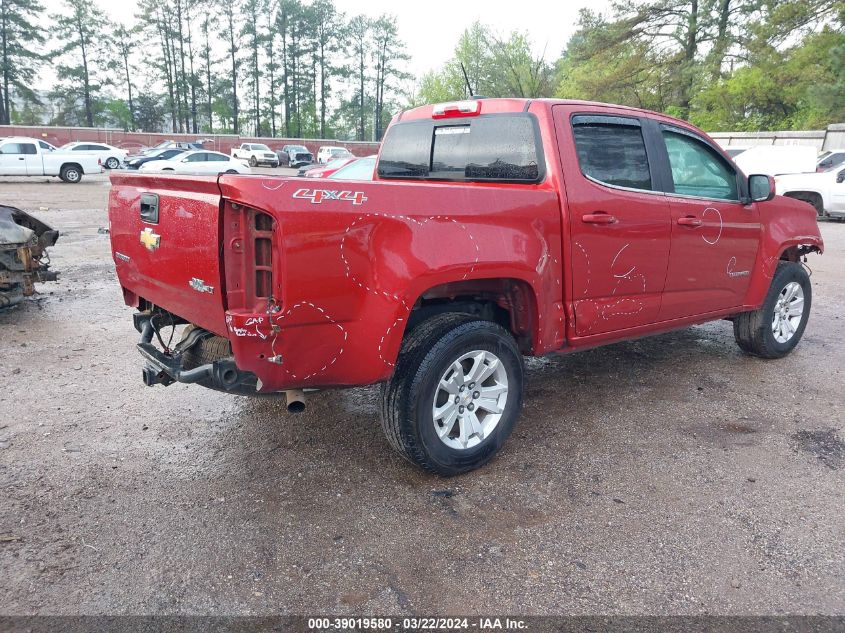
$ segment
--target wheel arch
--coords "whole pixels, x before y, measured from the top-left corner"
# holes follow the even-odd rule
[[[823,214],[827,207],[827,201],[823,192],[819,190],[811,189],[797,189],[784,192],[783,196],[804,202],[806,201],[801,198],[803,197],[817,197],[821,204]]]
[[[81,174],[85,173],[84,169],[80,163],[70,161],[63,163],[60,167],[59,171],[60,173],[67,168],[75,168],[79,170]]]
[[[490,277],[438,283],[419,292],[412,305],[402,337],[427,318],[436,314],[451,312],[467,313],[498,323],[512,334],[516,340],[521,352],[531,354],[538,348],[538,320],[540,307],[537,293],[530,281],[516,277]]]

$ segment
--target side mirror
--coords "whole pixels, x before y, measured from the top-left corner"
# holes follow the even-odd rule
[[[838,172],[836,179],[836,183],[839,184],[845,182],[845,170]]]
[[[748,189],[752,201],[757,202],[765,202],[771,200],[775,195],[775,183],[772,177],[767,175],[755,174],[748,177]]]

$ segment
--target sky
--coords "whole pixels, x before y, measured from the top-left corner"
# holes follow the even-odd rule
[[[540,55],[545,47],[547,60],[556,60],[570,36],[574,31],[579,9],[588,6],[599,11],[608,10],[610,0],[534,0],[527,5],[510,0],[334,0],[338,9],[350,16],[363,13],[373,17],[386,13],[396,15],[399,32],[411,57],[407,70],[418,77],[428,71],[438,68],[451,57],[460,34],[477,19],[503,35],[516,30],[528,32]],[[134,24],[135,3],[130,1],[94,0],[112,20],[129,25]],[[60,11],[61,0],[44,0],[49,15]]]

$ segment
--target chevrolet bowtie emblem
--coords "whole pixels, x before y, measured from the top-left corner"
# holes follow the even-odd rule
[[[160,235],[154,233],[151,228],[144,228],[140,234],[140,243],[144,245],[149,251],[153,252],[159,248],[160,244]]]

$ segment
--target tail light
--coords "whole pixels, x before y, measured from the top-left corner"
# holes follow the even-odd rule
[[[227,203],[224,211],[223,246],[223,262],[226,285],[227,309],[265,311],[270,297],[279,298],[274,276],[274,265],[278,258],[274,237],[276,222],[272,216],[260,211],[234,203]]]
[[[273,218],[267,214],[254,211],[254,250],[254,290],[256,299],[269,299],[273,294],[273,255],[272,242]]]

